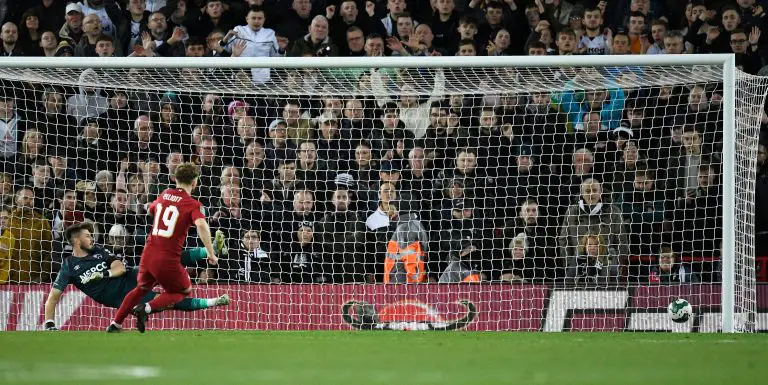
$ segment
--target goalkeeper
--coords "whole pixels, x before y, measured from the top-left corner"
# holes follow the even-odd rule
[[[119,308],[125,296],[137,286],[138,269],[128,269],[107,250],[93,244],[93,224],[89,222],[74,224],[65,230],[65,237],[72,246],[72,254],[64,260],[57,277],[53,284],[45,305],[45,318],[44,329],[49,330],[57,330],[54,320],[56,307],[66,286],[71,283],[97,303],[112,308]],[[231,299],[225,294],[217,298],[186,298],[173,306],[174,310],[191,311],[205,309],[211,307],[228,305]],[[191,248],[182,252],[182,263],[186,266],[195,266],[198,261],[207,259],[206,248]],[[220,255],[226,253],[226,240],[222,232],[217,231],[214,243],[214,250]],[[159,294],[150,291],[142,300],[142,304],[149,301]]]

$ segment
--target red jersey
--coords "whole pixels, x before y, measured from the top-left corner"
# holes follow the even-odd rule
[[[180,259],[189,227],[199,218],[205,218],[201,203],[181,189],[174,188],[163,191],[155,201],[151,203],[148,209],[149,214],[154,217],[152,230],[147,240],[143,256],[151,256],[176,257]]]

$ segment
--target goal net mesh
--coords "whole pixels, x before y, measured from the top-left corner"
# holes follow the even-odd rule
[[[768,81],[738,72],[736,81],[735,134],[735,207],[723,206],[723,150],[724,104],[721,66],[607,66],[603,67],[433,68],[175,69],[17,68],[1,69],[0,131],[3,151],[0,268],[0,330],[31,330],[41,326],[46,295],[56,276],[69,285],[57,307],[56,320],[65,330],[96,329],[106,326],[113,312],[76,289],[92,270],[79,271],[63,233],[66,226],[89,219],[97,225],[95,240],[129,268],[122,280],[129,291],[154,220],[145,209],[164,189],[174,187],[172,172],[182,161],[198,163],[202,175],[195,195],[203,204],[211,227],[226,234],[228,250],[214,267],[185,253],[184,262],[195,286],[191,297],[214,298],[225,293],[232,297],[231,305],[194,312],[170,312],[151,316],[149,328],[286,329],[642,330],[717,331],[720,326],[722,210],[735,212],[735,322],[739,331],[768,327],[757,307],[754,249],[755,180],[758,143]],[[665,306],[676,297],[690,300],[695,316],[685,324],[672,324]],[[189,231],[187,250],[202,246],[193,229]],[[270,82],[253,84],[269,70]]]

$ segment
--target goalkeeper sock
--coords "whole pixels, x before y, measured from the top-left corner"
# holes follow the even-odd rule
[[[181,293],[170,293],[166,292],[161,294],[148,303],[147,304],[147,310],[156,309],[156,313],[172,307],[176,304],[182,300],[187,297],[187,294]]]
[[[186,298],[175,304],[173,308],[176,310],[187,311],[191,311],[205,309],[214,306],[215,299],[190,298]]]
[[[207,253],[205,248],[201,247],[195,248],[190,248],[183,251],[181,261],[183,266],[192,267],[197,266],[197,261],[207,260]]]

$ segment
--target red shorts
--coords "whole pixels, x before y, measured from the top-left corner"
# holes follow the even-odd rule
[[[166,292],[175,293],[181,293],[192,287],[191,281],[185,267],[181,265],[179,260],[171,258],[155,258],[142,258],[139,265],[138,282],[138,286],[150,289],[158,283]]]

